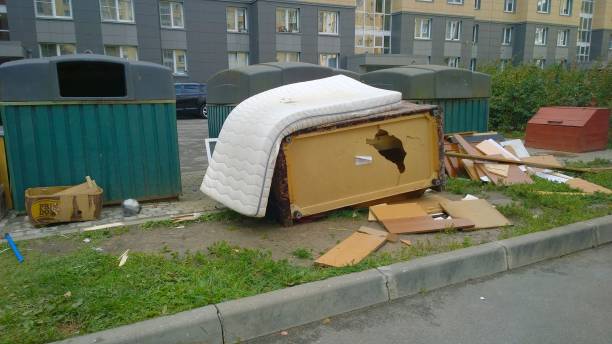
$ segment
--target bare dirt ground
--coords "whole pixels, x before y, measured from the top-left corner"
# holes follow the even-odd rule
[[[237,222],[209,222],[184,225],[178,224],[171,227],[160,227],[149,229],[134,227],[105,236],[100,233],[87,233],[58,236],[31,241],[27,249],[54,255],[68,253],[88,246],[101,249],[112,254],[120,254],[128,249],[132,252],[163,253],[176,252],[180,254],[204,250],[216,242],[224,241],[236,246],[270,251],[274,259],[287,259],[297,264],[306,265],[347,237],[362,226],[385,230],[376,222],[369,222],[362,212],[353,217],[332,217],[322,218],[288,227],[284,227],[277,223],[266,219],[257,219],[245,218]],[[462,232],[458,231],[424,234],[401,235],[399,239],[408,239],[414,244],[420,242],[434,246],[452,243],[461,243],[468,239],[472,245],[496,240],[500,233],[500,229],[483,230]],[[490,193],[485,196],[493,204],[502,205],[512,201],[500,193]],[[405,244],[398,242],[385,244],[378,252],[394,252],[402,249]],[[294,250],[305,249],[311,253],[312,259],[299,259],[294,256]],[[446,193],[440,193],[446,198],[456,200],[462,196]],[[91,238],[90,242],[83,241]]]

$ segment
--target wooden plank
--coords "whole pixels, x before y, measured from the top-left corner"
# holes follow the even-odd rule
[[[517,161],[509,159],[492,157],[479,155],[465,154],[461,153],[447,152],[446,155],[463,159],[468,159],[480,161],[485,162],[492,162],[505,163],[515,165],[522,165],[541,168],[549,169],[582,173],[594,173],[608,171],[612,170],[612,167],[594,168],[574,168],[562,166],[560,167],[556,166],[552,166],[548,164],[543,164],[534,162],[524,161]]]
[[[372,222],[376,222],[377,220],[372,211],[370,206],[370,209],[368,209],[368,221]],[[388,203],[381,203],[383,204],[378,204],[381,205],[385,205]]]
[[[521,184],[532,184],[533,180],[524,172],[518,167],[520,166],[512,165],[509,168],[508,173],[508,177],[504,179],[503,183],[506,185]]]
[[[353,265],[358,263],[385,243],[386,238],[379,236],[362,233],[354,233],[346,239],[331,249],[315,261],[315,264],[334,267],[340,267]]]
[[[462,136],[458,134],[454,134],[452,137],[456,140],[461,148],[467,153],[471,155],[482,155],[479,150],[478,150],[465,140]]]
[[[380,236],[384,237],[387,241],[392,242],[396,242],[398,241],[398,237],[396,234],[390,233],[386,231],[370,228],[370,227],[363,226],[358,229],[358,232],[373,235]]]
[[[517,161],[521,160],[512,154],[498,143],[494,141],[489,139],[481,142],[475,146],[476,148],[486,155],[490,156],[491,155],[501,155],[505,158]]]
[[[550,166],[560,167],[564,166],[552,155],[541,155],[537,156],[532,156],[524,158],[522,158],[523,161],[532,162],[543,164],[546,164]]]
[[[384,226],[389,232],[399,234],[411,234],[436,232],[453,228],[458,229],[474,227],[474,223],[470,220],[458,218],[448,219],[434,219],[429,216],[422,216],[420,217],[415,217],[409,218],[388,220],[382,221]]]
[[[427,212],[417,203],[402,203],[398,204],[389,205],[391,204],[380,205],[369,207],[375,217],[380,221],[392,219],[404,218],[411,217],[422,216],[426,216]]]
[[[389,202],[389,204],[413,203],[417,203],[417,204],[422,207],[425,212],[429,214],[439,213],[444,212],[439,203],[447,199],[432,192],[425,192],[421,197],[408,199],[400,202]]]
[[[449,201],[441,203],[442,206],[447,213],[454,218],[462,218],[470,220],[474,223],[476,229],[501,227],[511,225],[510,221],[508,220],[487,201],[483,199],[476,200]]]
[[[455,178],[457,176],[457,172],[450,160],[452,158],[448,157],[444,157],[444,162],[445,168],[447,175],[451,177],[451,178]]]
[[[509,165],[499,164],[484,164],[485,169],[489,172],[496,174],[503,177],[507,177],[508,175],[509,169]]]
[[[411,246],[412,244],[413,243],[409,240],[407,239],[403,239],[399,241],[403,242],[402,243],[408,246]]]
[[[607,194],[612,193],[612,190],[596,184],[592,183],[580,178],[573,178],[566,183],[571,187],[582,191],[588,194],[592,194],[596,192],[601,192]]]

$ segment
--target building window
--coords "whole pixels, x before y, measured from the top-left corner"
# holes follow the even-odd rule
[[[379,55],[390,53],[391,49],[390,45],[391,41],[391,0],[356,0],[355,25],[355,54],[368,53]]]
[[[228,63],[229,69],[231,69],[239,67],[248,66],[249,62],[249,54],[246,52],[228,52]]]
[[[65,55],[76,54],[76,48],[75,44],[71,44],[61,43],[60,44],[54,43],[40,43],[39,46],[40,57],[51,57]]]
[[[578,27],[577,50],[577,58],[579,62],[588,62],[590,58],[591,34],[592,30],[593,8],[593,0],[582,0],[579,25]]]
[[[300,53],[298,52],[294,52],[278,51],[276,54],[276,58],[277,62],[299,62],[300,60]]]
[[[338,66],[339,54],[333,53],[324,53],[319,55],[319,63],[320,65],[329,67],[334,68],[338,68]]]
[[[544,59],[537,59],[533,62],[535,62],[535,65],[542,69],[544,69],[546,62],[546,60]]]
[[[453,67],[458,68],[460,63],[460,57],[447,57],[445,60],[447,64],[449,67]]]
[[[511,27],[505,27],[504,29],[503,27],[502,45],[510,45],[512,42],[512,34],[513,28]]]
[[[419,39],[430,39],[431,37],[431,19],[429,18],[416,18],[414,21],[414,38]]]
[[[612,50],[612,35],[609,40],[609,43],[608,50]]]
[[[71,0],[35,0],[36,16],[46,18],[72,18]]]
[[[1,1],[0,2],[0,41],[6,41],[10,40],[9,29],[7,15],[7,9],[5,4]]]
[[[536,27],[535,32],[535,45],[544,46],[546,45],[547,39],[548,28]]]
[[[450,4],[463,5],[464,1],[462,0],[447,0],[448,2],[448,4]]]
[[[476,69],[476,58],[471,58],[470,61],[469,69],[472,71],[475,71]]]
[[[247,19],[247,12],[246,8],[227,7],[226,11],[227,25],[227,32],[248,32]]]
[[[457,41],[459,41],[461,36],[461,30],[462,22],[458,20],[449,20],[447,21],[446,30],[446,40]]]
[[[510,64],[510,60],[508,59],[501,59],[499,64],[500,70],[504,71],[506,67]]]
[[[571,16],[573,4],[573,0],[559,0],[561,1],[560,8],[560,15],[565,16]]]
[[[133,46],[106,45],[105,44],[104,49],[105,55],[111,56],[118,57],[130,60],[138,60],[138,56],[137,47]]]
[[[569,39],[570,30],[568,29],[564,30],[559,30],[558,33],[557,42],[557,46],[562,47],[567,47]]]
[[[431,35],[431,19],[429,18],[416,18],[415,21],[415,39],[430,39]]]
[[[474,9],[479,10],[480,10],[481,6],[481,0],[474,0]]]
[[[508,12],[511,13],[515,12],[516,8],[515,3],[516,0],[504,0],[504,12]]]
[[[477,43],[478,42],[479,32],[479,24],[474,24],[473,27],[472,37],[472,41],[473,43]]]
[[[161,26],[165,28],[184,28],[183,11],[183,5],[181,2],[165,1],[160,1],[159,5],[160,9],[160,18]]]
[[[187,71],[186,50],[173,50],[167,49],[163,51],[163,64],[172,70],[175,75],[187,75]]]
[[[319,11],[318,30],[319,34],[336,35],[338,34],[338,17],[339,13],[330,11]]]
[[[132,0],[100,0],[101,12],[102,21],[132,22],[134,22],[134,17],[133,4]]]
[[[299,32],[299,9],[295,8],[276,8],[276,22],[277,32],[281,32],[285,33],[287,32],[291,33],[295,33]]]
[[[552,0],[537,0],[537,12],[542,13],[550,13],[550,1]]]

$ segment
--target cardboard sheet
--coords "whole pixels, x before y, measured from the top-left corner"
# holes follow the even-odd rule
[[[528,173],[521,171],[520,166],[514,165],[509,165],[508,173],[508,177],[502,182],[507,185],[518,184],[532,184],[533,180],[526,174]]]
[[[488,172],[490,172],[507,178],[509,170],[509,165],[505,164],[486,164],[484,165]]]
[[[418,198],[414,198],[401,202],[389,202],[389,204],[412,203],[416,203],[420,206],[429,214],[439,213],[443,211],[439,203],[447,199],[432,192],[425,192],[422,196]]]
[[[346,239],[331,249],[315,261],[316,264],[325,266],[340,267],[353,265],[358,263],[366,257],[372,252],[376,250],[385,243],[386,238],[379,236],[362,233],[354,233]]]
[[[475,224],[475,229],[492,228],[511,225],[510,221],[508,220],[487,201],[483,199],[476,200],[452,201],[444,202],[441,204],[445,211],[453,218],[462,218],[470,220]]]
[[[392,233],[403,234],[408,234],[436,232],[453,228],[458,229],[474,227],[475,224],[470,220],[458,218],[448,219],[434,219],[430,216],[423,216],[419,217],[414,217],[410,218],[389,220],[383,221],[383,224],[388,231]]]
[[[403,203],[399,204],[388,205],[388,204],[370,207],[370,209],[377,220],[382,221],[386,220],[404,218],[420,216],[426,216],[427,212],[417,203]]]
[[[592,194],[596,192],[600,192],[608,194],[612,193],[612,190],[606,188],[602,186],[592,183],[580,178],[573,178],[566,183],[573,188],[578,189],[588,194]]]

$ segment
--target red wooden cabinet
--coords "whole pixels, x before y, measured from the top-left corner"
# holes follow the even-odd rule
[[[543,107],[528,121],[526,132],[525,143],[526,147],[538,148],[569,152],[582,152],[603,150],[607,147],[610,111],[606,108],[568,107]]]

